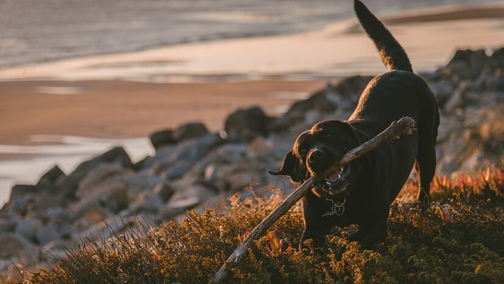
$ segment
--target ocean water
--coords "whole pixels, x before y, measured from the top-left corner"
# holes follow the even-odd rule
[[[0,4],[0,68],[11,66],[92,55],[133,51],[175,44],[233,38],[283,34],[319,29],[329,23],[353,17],[353,0],[293,0],[289,1],[267,0],[141,0],[2,0]],[[368,7],[378,14],[417,9],[431,8],[445,6],[468,6],[504,2],[499,0],[364,0]]]
[[[135,162],[149,155],[154,155],[154,150],[148,138],[116,139],[105,139],[69,136],[41,135],[33,135],[30,141],[37,142],[54,143],[54,145],[30,146],[0,145],[0,153],[23,154],[27,156],[12,160],[0,160],[0,207],[9,200],[10,192],[10,188],[15,184],[36,184],[42,175],[49,170],[56,164],[67,174],[71,173],[80,163],[112,148],[116,146],[123,146],[131,158]]]

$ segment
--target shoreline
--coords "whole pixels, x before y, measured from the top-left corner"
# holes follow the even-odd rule
[[[327,25],[323,29],[299,33],[268,36],[246,37],[172,45],[131,52],[107,54],[73,58],[17,67],[0,69],[0,81],[35,80],[121,80],[160,83],[241,81],[270,79],[291,80],[314,80],[337,76],[343,76],[359,74],[370,75],[383,72],[384,68],[377,56],[374,47],[358,25],[356,19],[338,21]],[[401,13],[393,13],[380,17],[405,48],[418,72],[429,71],[445,63],[457,48],[465,47],[478,48],[499,47],[504,44],[499,38],[504,38],[504,34],[501,30],[504,20],[504,5],[494,5],[455,9],[444,7],[406,11]],[[420,47],[427,50],[419,51]]]
[[[154,0],[147,0],[140,3],[130,0],[120,1],[105,1],[99,5],[92,3],[68,5],[65,0],[52,1],[51,9],[35,0],[11,2],[3,6],[10,11],[3,21],[3,41],[4,51],[0,50],[0,66],[5,67],[19,67],[75,58],[136,52],[170,46],[201,42],[207,43],[225,40],[299,34],[323,29],[328,24],[353,18],[352,1],[339,0],[335,1],[322,0],[315,6],[299,0],[273,4],[265,0],[251,4],[243,0],[219,3],[208,1],[202,1],[197,4],[190,4],[180,0],[175,0],[170,3],[160,3]],[[480,0],[476,3],[470,3],[476,0],[420,0],[413,3],[405,3],[397,0],[368,1],[371,9],[382,19],[390,15],[399,15],[456,8],[470,9],[498,5],[499,0]],[[38,26],[38,32],[30,31],[30,26]],[[27,13],[32,15],[27,19],[19,22]],[[94,15],[91,19],[81,14]],[[53,13],[62,16],[54,18]],[[171,27],[168,33],[166,27]]]
[[[0,124],[0,144],[9,145],[34,146],[56,143],[31,141],[31,135],[48,135],[124,139],[135,137],[148,137],[152,132],[175,127],[188,122],[201,121],[213,132],[223,128],[225,118],[236,109],[258,105],[269,115],[278,115],[290,105],[318,90],[333,78],[355,75],[373,75],[386,71],[372,43],[364,33],[352,29],[357,20],[329,24],[325,29],[300,34],[230,40],[174,46],[139,52],[74,59],[0,71],[0,98],[3,102],[0,120],[8,122]],[[407,24],[393,24],[389,28],[405,48],[416,71],[434,71],[449,60],[457,48],[495,48],[504,46],[504,18],[456,20],[438,22],[411,22]],[[0,154],[0,162],[13,162],[32,159],[36,155],[4,152]],[[35,171],[24,173],[32,178],[40,175],[44,166]],[[0,192],[11,191],[2,184]],[[54,160],[47,158],[46,163],[54,164]]]

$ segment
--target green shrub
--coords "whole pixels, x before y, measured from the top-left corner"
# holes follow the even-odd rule
[[[314,249],[307,240],[308,249],[302,252],[289,248],[289,240],[296,248],[302,229],[302,215],[300,207],[296,206],[275,223],[270,230],[276,233],[258,239],[239,264],[231,264],[226,283],[455,283],[501,283],[504,278],[504,193],[501,170],[471,178],[462,177],[455,181],[437,177],[433,184],[434,202],[430,208],[408,208],[407,204],[397,202],[393,204],[390,211],[388,237],[373,250],[361,250],[356,243],[350,243],[340,236],[346,232],[328,237],[329,247],[322,249]],[[237,195],[229,199],[229,204],[223,211],[209,210],[202,215],[189,211],[185,220],[179,223],[172,221],[156,229],[145,224],[138,230],[132,230],[100,243],[92,243],[73,250],[51,270],[39,270],[24,279],[30,283],[208,283],[220,267],[239,244],[248,230],[252,229],[284,199],[276,190],[269,199],[253,197],[241,201]],[[415,186],[407,184],[400,197],[405,197],[415,192]]]

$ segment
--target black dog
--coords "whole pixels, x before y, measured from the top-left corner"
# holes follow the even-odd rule
[[[391,122],[406,116],[412,117],[416,122],[416,130],[413,134],[382,144],[366,155],[337,170],[316,185],[303,199],[305,229],[301,238],[301,247],[304,239],[312,239],[315,246],[323,245],[326,234],[335,226],[343,227],[352,224],[358,224],[360,230],[349,238],[358,241],[362,248],[368,248],[386,237],[389,208],[406,181],[414,164],[420,179],[420,189],[417,197],[420,202],[430,202],[429,191],[436,165],[435,145],[439,120],[439,115],[435,97],[423,79],[413,73],[409,59],[401,46],[384,26],[367,8],[364,4],[355,0],[355,11],[362,26],[378,48],[383,62],[391,71],[378,76],[371,80],[362,94],[357,107],[348,121],[325,121],[318,123],[298,137],[291,151],[287,153],[280,170],[270,173],[276,175],[289,175],[294,182],[301,182],[312,176],[322,173],[341,158],[346,152],[370,139],[389,126]]]

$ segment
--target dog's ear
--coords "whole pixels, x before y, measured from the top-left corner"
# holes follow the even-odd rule
[[[301,181],[302,178],[300,174],[300,166],[299,161],[292,152],[292,150],[285,155],[283,163],[280,170],[278,171],[268,171],[269,174],[274,175],[286,175],[290,176],[293,182],[297,182]]]
[[[351,124],[345,121],[346,122],[342,122],[342,124],[346,129],[347,132],[353,136],[358,144],[355,146],[357,146],[369,140],[371,138],[363,132],[356,128]]]

